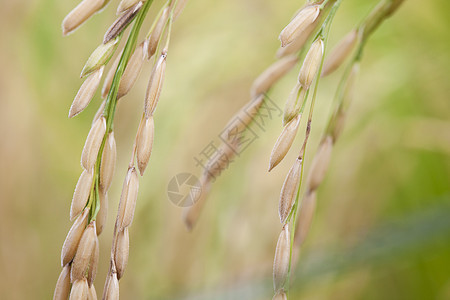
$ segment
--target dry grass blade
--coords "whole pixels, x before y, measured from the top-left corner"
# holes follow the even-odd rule
[[[101,190],[99,193],[100,208],[98,214],[97,213],[96,223],[97,235],[101,234],[103,230],[107,220],[108,206],[109,206],[107,193]]]
[[[131,22],[137,14],[142,7],[144,2],[140,1],[132,7],[128,9],[125,13],[118,18],[116,20],[108,29],[104,36],[103,43],[105,44],[109,42],[111,40],[117,37]]]
[[[274,146],[270,157],[269,168],[269,172],[280,163],[283,158],[284,158],[291,147],[297,133],[300,121],[301,116],[298,115],[290,121],[284,128],[282,132],[278,138]]]
[[[89,132],[82,152],[81,161],[82,166],[87,170],[93,170],[97,159],[98,153],[102,143],[106,130],[106,120],[104,117],[100,117],[97,121],[94,122]]]
[[[74,8],[64,19],[62,23],[62,30],[64,36],[72,32],[88,19],[95,13],[103,7],[105,0],[83,0],[79,5]]]
[[[291,55],[293,56],[288,56],[281,59],[277,61],[270,66],[256,78],[252,85],[251,90],[251,97],[253,98],[259,95],[268,91],[272,85],[282,77],[293,68],[298,61],[298,57],[295,55]]]
[[[324,45],[323,40],[319,38],[315,41],[313,43],[306,56],[300,71],[299,78],[299,82],[305,89],[309,88],[317,73],[320,67],[322,59],[324,49]]]
[[[333,141],[331,137],[327,135],[324,139],[320,145],[314,158],[311,165],[310,170],[308,177],[308,189],[312,191],[317,189],[317,188],[323,180],[326,174],[330,160],[333,146]]]
[[[65,300],[69,297],[71,285],[70,280],[70,264],[66,264],[63,268],[59,276],[55,289],[53,297],[53,300]]]
[[[105,192],[109,189],[115,172],[116,158],[117,152],[115,139],[113,130],[108,134],[103,151],[100,168],[100,186],[101,190]]]
[[[356,44],[357,40],[357,30],[353,30],[345,36],[330,53],[328,57],[325,61],[321,75],[323,77],[328,75],[336,70],[340,66],[353,50]]]
[[[311,5],[313,6],[308,6],[301,10],[293,19],[282,31],[279,36],[279,39],[281,42],[282,47],[284,47],[291,43],[295,38],[299,36],[302,32],[318,18],[320,11],[319,5]]]
[[[87,107],[94,95],[97,90],[100,83],[104,68],[103,66],[88,76],[79,89],[70,108],[68,117],[71,118],[75,116],[81,112]]]
[[[136,152],[138,168],[141,175],[142,176],[148,164],[151,154],[153,144],[154,134],[154,123],[153,116],[149,116],[148,118],[143,118],[139,127],[136,144]]]
[[[277,243],[274,261],[273,268],[273,279],[275,293],[281,291],[286,281],[288,273],[289,268],[290,252],[290,236],[289,225],[285,224],[281,232]]]
[[[87,280],[84,278],[85,279],[77,280],[73,283],[70,295],[69,300],[82,300],[87,299],[88,295],[88,287]]]
[[[165,74],[167,53],[164,49],[161,55],[154,67],[151,74],[148,85],[145,97],[145,106],[144,108],[145,112],[145,116],[148,117],[152,115],[155,109],[159,99],[161,92],[163,84]]]
[[[117,270],[117,277],[118,279],[122,278],[123,275],[128,262],[129,252],[129,233],[128,228],[125,228],[118,233],[116,246],[114,254],[115,263]]]
[[[144,43],[137,46],[127,65],[123,75],[120,82],[117,97],[119,99],[126,95],[130,91],[137,79],[141,71],[143,65],[144,59]]]
[[[68,264],[74,257],[80,240],[83,234],[85,228],[87,224],[87,220],[89,213],[89,209],[85,209],[81,215],[77,219],[73,224],[67,235],[62,248],[61,255],[61,265],[64,266]]]
[[[147,41],[147,59],[150,59],[155,53],[157,49],[158,43],[160,39],[165,26],[166,26],[169,16],[170,8],[166,7],[157,22],[148,40]]]
[[[70,220],[73,221],[79,214],[85,206],[88,200],[90,193],[92,185],[93,179],[93,174],[85,169],[80,176],[78,181],[74,192],[70,210]]]
[[[89,264],[95,245],[96,236],[95,221],[87,226],[82,236],[77,249],[76,254],[73,261],[71,269],[71,281],[73,282],[84,278],[89,266]]]
[[[135,168],[131,166],[128,170],[126,177],[124,181],[122,192],[119,205],[119,209],[117,221],[120,230],[129,226],[132,222],[134,215],[139,186],[139,182],[137,173]]]
[[[299,214],[298,221],[295,233],[294,242],[295,247],[300,247],[304,242],[309,231],[311,225],[315,210],[316,204],[316,191],[308,191],[303,200],[301,205]]]
[[[302,165],[302,160],[297,158],[290,170],[285,180],[281,191],[279,203],[279,213],[280,221],[283,225],[286,221],[291,211],[295,201],[297,195],[300,182],[301,171]]]
[[[93,287],[93,284],[97,274],[98,265],[99,257],[99,243],[97,235],[95,234],[94,246],[91,257],[90,257],[88,274],[87,278],[89,287]]]

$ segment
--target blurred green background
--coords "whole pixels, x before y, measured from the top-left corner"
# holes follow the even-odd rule
[[[318,194],[318,205],[312,229],[302,253],[298,270],[292,280],[290,299],[450,299],[450,42],[447,35],[450,25],[450,2],[407,0],[398,12],[378,29],[367,45],[355,94],[343,135],[336,145],[328,175]],[[276,241],[281,228],[277,213],[279,190],[303,139],[304,124],[289,156],[270,174],[266,172],[272,147],[281,130],[281,117],[274,117],[251,145],[214,184],[209,200],[194,231],[188,234],[181,220],[181,210],[167,199],[166,188],[170,179],[179,172],[200,173],[193,159],[212,141],[218,141],[218,136],[226,122],[249,98],[249,88],[253,79],[272,62],[279,43],[276,37],[303,1],[230,0],[226,1],[190,0],[174,27],[164,87],[155,117],[155,143],[149,167],[141,181],[136,216],[130,232],[130,261],[120,285],[122,299],[272,299],[271,269]],[[82,82],[78,76],[85,61],[115,17],[116,0],[71,36],[62,38],[60,22],[78,2],[49,0],[31,1],[16,0],[0,2],[0,32],[2,39],[0,50],[0,127],[2,142],[0,148],[1,169],[0,192],[0,291],[2,299],[50,299],[60,270],[59,259],[62,244],[70,226],[69,211],[72,194],[80,171],[79,158],[92,118],[100,103],[99,94],[82,114],[71,120],[66,117],[74,95]],[[115,123],[118,157],[116,172],[111,191],[108,224],[100,238],[101,252],[96,287],[101,294],[108,264],[113,225],[120,191],[141,111],[150,68],[148,63],[137,84],[118,107]],[[331,110],[333,95],[343,70],[321,81],[308,153],[311,158]],[[378,1],[344,0],[332,28],[330,42],[332,46],[365,16]],[[295,82],[298,66],[271,91],[270,97],[281,107]],[[153,7],[144,28],[148,28],[157,10]]]

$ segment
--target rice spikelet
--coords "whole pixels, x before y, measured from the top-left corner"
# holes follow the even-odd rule
[[[290,93],[286,102],[283,117],[283,126],[285,126],[294,118],[298,115],[305,100],[306,94],[306,90],[302,87],[300,83],[297,83]]]
[[[169,17],[170,9],[169,7],[166,7],[162,13],[149,37],[147,41],[147,59],[150,59],[155,53],[157,49],[158,43],[161,37],[161,35],[167,23]]]
[[[280,221],[283,225],[286,221],[291,212],[293,206],[295,202],[298,191],[300,180],[302,164],[302,160],[297,158],[290,170],[285,180],[280,194],[279,207],[279,213]]]
[[[95,246],[96,234],[95,221],[89,224],[86,228],[82,236],[80,241],[72,264],[71,271],[71,280],[72,282],[83,279],[88,269],[90,260]]]
[[[201,182],[201,189],[200,193],[196,194],[196,198],[192,200],[195,203],[191,206],[185,208],[183,214],[183,220],[186,226],[189,231],[193,229],[207,200],[207,196],[209,192],[211,185],[209,181],[202,179]]]
[[[281,32],[279,36],[279,39],[281,42],[282,47],[284,47],[291,43],[294,39],[302,33],[311,24],[318,18],[320,11],[319,5],[310,5],[312,6],[307,6],[298,13],[293,19]]]
[[[109,189],[114,175],[115,169],[117,152],[115,139],[113,130],[108,135],[107,140],[106,138],[105,145],[103,151],[101,163],[100,168],[100,186],[102,190],[106,193]]]
[[[57,282],[56,285],[53,297],[53,300],[65,300],[69,297],[71,285],[70,284],[70,264],[66,264],[63,268],[60,274]]]
[[[119,99],[126,95],[130,91],[137,79],[141,71],[143,65],[144,59],[144,43],[137,46],[133,54],[130,58],[120,82],[118,90],[117,98]]]
[[[309,231],[311,225],[315,210],[316,204],[316,191],[308,191],[303,199],[298,217],[298,221],[295,233],[294,241],[295,247],[300,247],[304,242]]]
[[[95,13],[103,7],[105,0],[84,0],[77,5],[64,19],[62,23],[62,31],[64,36],[67,35],[75,30]]]
[[[94,245],[91,257],[90,257],[88,274],[87,278],[89,287],[93,287],[93,283],[96,277],[97,273],[99,257],[99,243],[98,239],[97,234],[94,234],[95,238],[94,241]],[[95,233],[98,231],[97,228]]]
[[[284,290],[280,290],[279,292],[275,294],[272,300],[287,300],[287,296]]]
[[[109,274],[104,290],[103,297],[104,300],[119,300],[119,284],[116,273],[114,271]]]
[[[79,214],[83,209],[88,201],[93,181],[93,174],[85,169],[80,176],[75,189],[72,200],[70,211],[70,220],[73,221]]]
[[[84,76],[88,75],[107,63],[111,58],[117,48],[120,37],[110,40],[108,43],[99,45],[93,52],[88,59],[85,65],[82,70],[80,77],[84,77]]]
[[[69,300],[80,300],[87,299],[88,295],[88,287],[87,280],[84,278],[80,280],[77,280],[73,283],[70,295]]]
[[[120,230],[129,226],[132,222],[134,215],[139,186],[139,182],[137,173],[135,168],[131,166],[128,170],[126,177],[124,181],[122,192],[119,205],[119,209],[117,221],[119,226]]]
[[[141,175],[143,175],[149,161],[151,154],[154,136],[154,123],[153,116],[149,116],[148,118],[143,118],[139,127],[136,144],[136,153],[138,168]]]
[[[313,43],[306,56],[300,71],[299,78],[299,82],[305,89],[309,88],[317,73],[320,67],[324,49],[324,45],[323,40],[319,38],[315,41]]]
[[[118,233],[118,234],[115,252],[114,255],[115,263],[117,270],[117,277],[120,281],[120,279],[123,275],[128,262],[129,250],[129,235],[128,228],[125,228]]]
[[[292,119],[284,128],[282,132],[278,138],[274,146],[270,157],[269,168],[269,172],[281,162],[291,147],[297,133],[301,117],[302,116],[298,115]]]
[[[108,206],[109,206],[107,193],[101,190],[99,192],[100,209],[97,215],[96,222],[97,235],[101,234],[103,230],[107,220]]]
[[[130,8],[135,5],[140,1],[138,0],[121,0],[117,8],[116,14],[119,15],[121,14]]]
[[[318,23],[318,19],[315,20],[317,21],[315,21],[308,26],[289,44],[284,47],[281,47],[277,50],[276,55],[277,58],[281,58],[287,56],[291,54],[294,54],[300,51],[309,39],[316,28]]]
[[[123,50],[122,49],[114,60],[105,78],[102,89],[101,94],[101,95],[104,100],[107,96],[109,92],[112,82],[123,52]]]
[[[81,161],[82,166],[87,170],[93,170],[97,159],[98,153],[102,143],[106,130],[106,120],[104,117],[100,117],[97,121],[94,122],[89,132],[82,152]]]
[[[155,109],[159,99],[161,92],[165,75],[166,61],[167,52],[164,49],[161,55],[154,67],[151,74],[148,85],[145,97],[145,105],[144,109],[145,111],[145,116],[148,117],[152,115]]]
[[[140,1],[137,3],[132,7],[127,10],[127,11],[114,21],[114,23],[109,27],[104,36],[103,43],[105,44],[111,40],[117,37],[131,22],[137,14],[142,7],[144,2]]]
[[[298,61],[298,57],[296,55],[292,55],[283,58],[277,61],[270,66],[257,77],[253,83],[251,89],[251,97],[253,98],[263,93],[267,92],[276,81],[277,81],[293,68]]]
[[[84,230],[86,226],[89,213],[89,209],[85,209],[79,217],[76,220],[73,224],[68,233],[64,242],[61,253],[61,265],[64,266],[68,264],[74,257],[80,240],[83,234]]]
[[[280,291],[283,287],[286,281],[289,268],[290,252],[290,235],[289,224],[285,224],[281,232],[277,243],[274,261],[273,268],[273,279],[275,293],[276,292]]]
[[[103,65],[102,67],[90,74],[83,83],[78,91],[70,108],[68,117],[71,118],[75,116],[84,110],[88,105],[93,97],[99,86],[104,69]]]
[[[330,53],[324,63],[324,64],[321,76],[323,77],[328,75],[335,71],[344,61],[349,55],[352,51],[357,41],[357,30],[353,30],[345,36],[335,47]]]
[[[322,142],[319,147],[315,156],[312,162],[308,176],[308,189],[312,191],[316,189],[320,184],[323,180],[326,174],[330,160],[333,146],[333,141],[331,136],[327,136]]]

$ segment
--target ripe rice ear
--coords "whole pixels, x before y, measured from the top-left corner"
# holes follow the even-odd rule
[[[114,134],[113,130],[108,134],[103,151],[101,163],[100,168],[100,188],[105,194],[110,188],[115,171],[116,159],[117,154]]]
[[[70,220],[73,221],[79,214],[84,208],[89,198],[90,193],[93,181],[93,174],[85,169],[80,176],[78,181],[74,192],[70,210]]]
[[[300,209],[294,240],[295,247],[298,248],[303,244],[309,231],[311,225],[315,210],[316,204],[316,191],[308,191],[303,200]]]
[[[123,14],[118,18],[116,20],[108,29],[104,36],[103,43],[105,44],[111,40],[117,37],[131,22],[137,14],[142,7],[144,2],[140,1],[139,2],[134,5],[134,6],[130,8]]]
[[[73,283],[71,291],[69,300],[78,300],[87,299],[88,295],[88,287],[87,280],[84,278],[80,280],[77,280]]]
[[[314,158],[312,162],[308,176],[308,189],[312,191],[317,189],[317,188],[323,180],[326,174],[330,160],[332,151],[333,143],[331,136],[326,136],[320,145]]]
[[[98,153],[102,143],[106,130],[106,120],[104,117],[100,117],[98,120],[93,123],[86,140],[82,153],[81,159],[81,163],[84,168],[89,171],[93,170],[97,159]]]
[[[269,172],[280,163],[283,158],[284,158],[291,147],[297,133],[300,121],[301,116],[298,115],[292,119],[284,128],[282,132],[278,138],[275,144],[270,157],[269,168]]]
[[[103,73],[104,67],[102,66],[87,77],[87,79],[83,83],[78,91],[70,108],[68,117],[71,118],[75,116],[84,110],[88,105],[92,99],[99,86],[101,79]]]
[[[270,66],[257,77],[253,83],[251,89],[251,97],[253,98],[259,95],[268,91],[272,85],[276,82],[293,68],[298,61],[298,56],[294,55],[284,57],[277,61]]]
[[[323,40],[319,38],[315,41],[313,43],[306,56],[302,66],[300,70],[299,77],[299,82],[305,89],[309,88],[311,84],[319,70],[322,59],[324,49],[324,45]]]
[[[285,28],[280,32],[279,39],[281,42],[282,47],[284,47],[291,43],[297,37],[310,25],[317,19],[320,13],[320,9],[318,5],[310,5],[312,6],[307,6],[299,12]]]
[[[289,268],[290,252],[290,237],[289,224],[285,224],[281,232],[277,243],[274,261],[273,268],[273,279],[275,293],[281,291],[286,281],[288,273]]]
[[[164,80],[166,66],[166,62],[167,52],[163,50],[161,55],[154,67],[151,74],[148,85],[145,97],[145,104],[144,109],[145,113],[145,117],[148,117],[152,115],[154,111],[159,100]]]
[[[291,212],[293,206],[297,195],[300,182],[301,171],[302,165],[302,160],[297,158],[290,170],[285,180],[281,191],[279,203],[279,213],[280,221],[282,224],[286,223],[287,218]]]
[[[118,233],[118,234],[116,246],[114,255],[115,263],[117,270],[117,277],[118,279],[122,278],[123,275],[128,262],[129,252],[129,233],[128,228],[125,228]]]
[[[96,236],[95,221],[89,224],[86,228],[82,236],[80,241],[72,264],[71,271],[71,281],[73,282],[84,278],[89,266],[89,264],[95,245]]]
[[[71,285],[70,284],[70,264],[66,264],[63,268],[59,276],[54,293],[53,298],[53,300],[65,300],[69,297]]]
[[[82,213],[73,224],[67,235],[62,248],[61,255],[61,265],[64,266],[68,264],[74,257],[80,240],[83,234],[85,228],[87,224],[87,220],[89,213],[89,209],[85,209]]]
[[[123,75],[120,81],[117,97],[119,99],[126,95],[131,89],[135,83],[141,71],[143,65],[144,59],[144,43],[137,46],[133,54],[130,58]]]
[[[157,22],[147,41],[147,59],[150,59],[155,53],[157,49],[158,43],[160,39],[165,26],[166,26],[169,16],[170,11],[169,7],[166,7]]]
[[[134,215],[139,186],[139,182],[137,173],[135,168],[131,166],[128,170],[126,177],[124,181],[122,192],[119,205],[119,209],[117,221],[118,222],[119,230],[121,230],[131,225]]]
[[[75,30],[95,13],[103,7],[105,0],[84,0],[78,4],[64,19],[62,23],[62,31],[64,36],[67,35]]]
[[[101,234],[103,230],[107,220],[108,206],[109,206],[107,193],[101,190],[99,192],[100,207],[99,211],[97,215],[96,222],[97,235]]]
[[[324,64],[321,76],[323,77],[328,75],[335,71],[344,61],[350,54],[354,48],[356,44],[357,40],[357,30],[353,30],[345,36],[330,53]]]
[[[151,154],[154,136],[154,123],[153,116],[149,116],[148,118],[143,118],[139,127],[136,144],[136,152],[138,168],[141,175],[142,176],[148,164]]]

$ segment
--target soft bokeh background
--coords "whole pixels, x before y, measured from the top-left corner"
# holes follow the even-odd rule
[[[382,26],[368,43],[346,129],[335,148],[329,174],[320,189],[315,220],[300,260],[299,268],[292,280],[291,299],[450,299],[450,75],[450,42],[447,37],[450,26],[450,4],[446,1],[407,0],[399,12]],[[135,219],[130,232],[131,244],[129,265],[120,286],[122,299],[271,299],[271,270],[275,245],[281,227],[277,215],[279,190],[297,151],[293,151],[270,175],[266,170],[271,149],[281,129],[281,117],[274,117],[251,145],[214,184],[209,201],[195,230],[188,234],[181,221],[181,210],[167,199],[166,190],[168,181],[179,172],[200,173],[193,159],[212,141],[218,142],[218,135],[230,116],[249,99],[248,91],[253,79],[273,61],[279,32],[301,5],[301,1],[230,0],[226,1],[191,0],[174,27],[163,94],[155,116],[156,136],[149,168],[142,180]],[[78,1],[10,1],[0,2],[0,106],[0,166],[0,299],[50,299],[60,270],[59,259],[62,243],[71,225],[68,215],[73,190],[80,172],[79,158],[92,118],[100,102],[98,94],[85,112],[70,121],[67,117],[69,106],[81,82],[78,75],[86,59],[101,40],[104,32],[114,19],[116,0],[68,38],[61,37],[60,22]],[[114,216],[143,101],[150,65],[147,66],[134,89],[119,106],[115,126],[118,149],[118,164],[110,196],[110,214],[107,226],[100,238],[101,251],[99,271],[96,282],[97,290],[101,294],[107,270]],[[331,110],[333,96],[341,71],[321,81],[308,154],[311,158]],[[343,3],[334,23],[330,40],[332,45],[366,15],[377,1],[348,0]],[[271,91],[270,96],[281,108],[296,79],[298,67]],[[305,131],[301,128],[293,150],[299,149]]]

